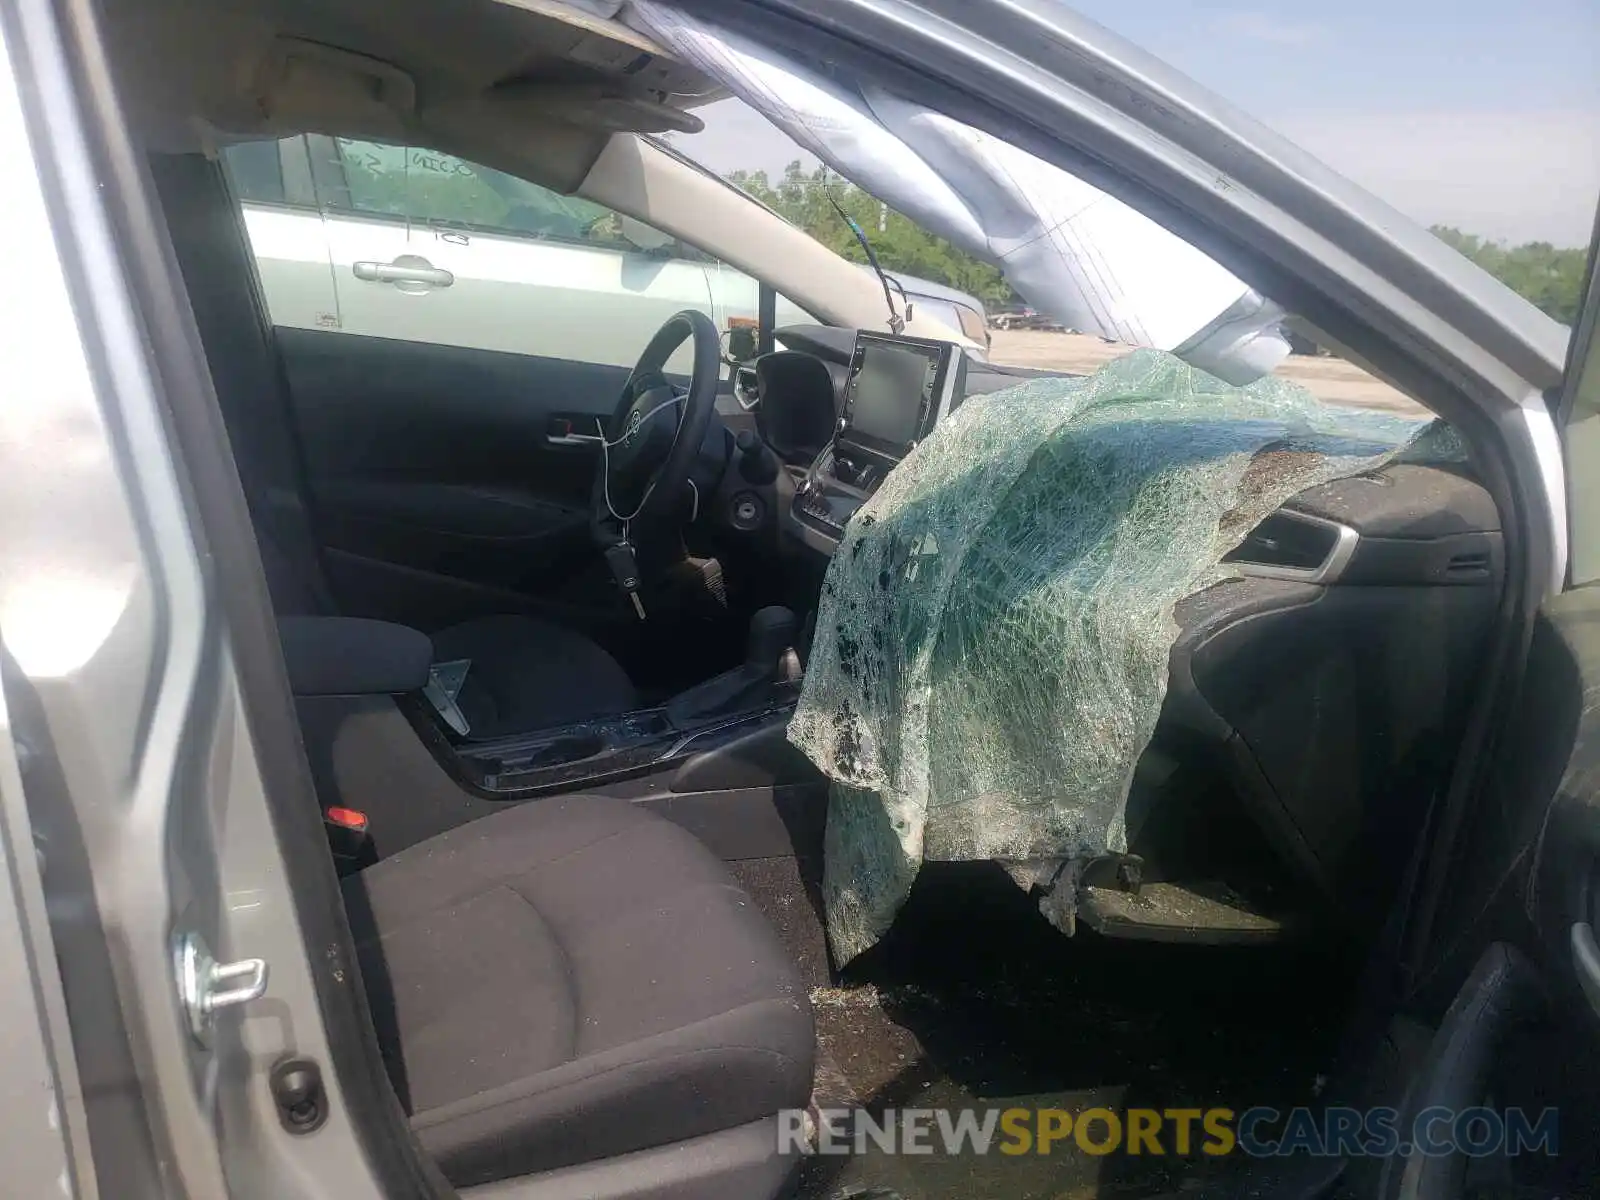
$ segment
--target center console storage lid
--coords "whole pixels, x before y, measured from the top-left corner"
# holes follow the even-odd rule
[[[406,626],[369,619],[325,616],[279,616],[279,632],[292,692],[299,697],[314,696],[399,693],[420,689],[428,682],[434,645],[425,634]]]

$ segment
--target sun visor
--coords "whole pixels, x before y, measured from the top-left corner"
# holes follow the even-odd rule
[[[397,0],[387,5],[277,5],[249,1],[219,6],[200,0],[164,0],[159,4],[114,5],[107,15],[108,36],[117,47],[118,87],[138,139],[148,148],[182,154],[243,137],[277,137],[306,132],[424,145],[480,146],[492,157],[496,146],[554,142],[564,165],[552,173],[570,187],[583,177],[566,163],[590,164],[613,132],[691,131],[699,122],[687,110],[727,95],[713,79],[668,54],[647,35],[582,5],[552,0],[463,0],[463,11],[432,37],[422,29],[426,0]]]
[[[313,42],[278,37],[271,43],[256,70],[251,97],[265,129],[291,133],[308,128],[334,128],[402,140],[416,105],[416,85],[409,74],[380,60]]]
[[[841,175],[954,245],[1000,268],[1014,289],[1031,304],[1068,327],[1131,345],[1170,351],[1233,384],[1243,384],[1269,373],[1290,351],[1279,327],[1286,314],[1213,260],[1126,204],[1052,165],[984,132],[873,86],[850,84],[718,27],[646,0],[634,0],[624,16],[674,55],[713,78]]]

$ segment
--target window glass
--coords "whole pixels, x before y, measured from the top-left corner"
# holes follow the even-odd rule
[[[623,249],[639,248],[623,233],[623,221],[608,208],[579,198],[562,195],[500,171],[431,150],[344,139],[336,139],[350,204],[355,211],[400,216],[426,223],[613,246]]]
[[[273,324],[627,366],[669,316],[688,307],[705,313],[720,327],[759,315],[758,280],[632,218],[585,199],[563,195],[495,169],[425,148],[315,135],[232,146],[223,157],[236,196],[243,202],[271,202],[272,208],[247,206],[244,217]],[[815,319],[780,295],[776,325],[815,324]],[[685,347],[673,359],[674,369],[687,370],[692,356]]]
[[[702,254],[685,252],[672,238],[596,203],[560,194],[488,167],[428,149],[313,134],[253,145],[225,161],[240,200],[279,199],[271,208],[247,204],[244,215],[268,312],[275,325],[629,367],[665,321],[685,308],[701,311],[718,324],[756,308],[755,281],[713,283],[719,265]],[[691,348],[682,347],[668,365],[683,372],[692,366]]]
[[[285,189],[278,142],[268,141],[253,141],[231,145],[224,152],[224,161],[235,192],[240,200],[270,203],[282,203],[285,198]]]

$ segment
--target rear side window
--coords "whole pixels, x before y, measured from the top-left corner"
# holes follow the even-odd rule
[[[342,174],[343,187],[329,189],[329,208],[339,207],[338,196],[347,196],[351,212],[402,217],[428,225],[593,244],[619,249],[635,249],[624,235],[619,218],[609,209],[578,197],[564,196],[501,171],[428,149],[333,138],[337,163],[329,164]],[[676,246],[677,257],[694,257]]]
[[[496,169],[429,148],[308,133],[274,142],[241,143],[226,150],[224,161],[254,253],[266,307],[275,325],[629,367],[668,315],[686,308],[700,310],[722,325],[758,317],[758,281],[642,222],[581,197],[564,195]],[[778,325],[808,323],[813,319],[780,298]],[[673,363],[687,370],[691,352],[685,347]]]
[[[254,255],[266,308],[274,325],[627,368],[671,314],[692,307],[718,321],[756,311],[755,286],[750,280],[748,304],[716,290],[705,255],[682,253],[672,237],[591,201],[562,195],[501,171],[428,148],[310,134],[270,143],[246,143],[227,152],[225,162]],[[693,352],[686,346],[671,360],[676,370],[688,370]]]

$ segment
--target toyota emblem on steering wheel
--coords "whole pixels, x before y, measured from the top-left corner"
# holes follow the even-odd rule
[[[642,422],[642,415],[638,410],[634,410],[630,414],[622,442],[626,446],[631,445],[633,440],[639,429]]]

